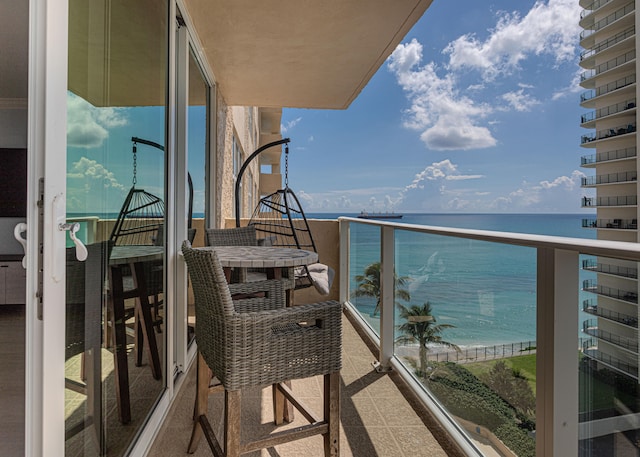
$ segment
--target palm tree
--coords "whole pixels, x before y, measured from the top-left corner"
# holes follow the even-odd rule
[[[380,274],[381,266],[380,262],[375,262],[366,266],[363,275],[358,275],[354,278],[357,282],[357,288],[352,294],[353,297],[374,297],[376,300],[376,305],[373,313],[374,317],[379,312],[381,299],[381,285]],[[399,277],[394,273],[394,293],[395,297],[406,301],[410,301],[410,294],[408,290],[404,288],[410,279],[407,276]]]
[[[398,326],[398,330],[403,334],[395,340],[399,343],[404,344],[417,342],[419,345],[419,359],[420,365],[418,374],[426,374],[428,346],[429,343],[435,343],[461,351],[457,345],[443,340],[441,334],[444,329],[456,327],[450,324],[436,324],[436,319],[433,315],[431,306],[429,302],[426,302],[422,305],[413,305],[409,306],[399,305],[400,309],[400,318],[404,319],[406,322]]]

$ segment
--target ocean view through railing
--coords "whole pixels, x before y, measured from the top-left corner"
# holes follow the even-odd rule
[[[629,349],[638,350],[635,338],[612,325],[634,332],[636,328],[606,317],[626,314],[606,301],[582,307],[590,293],[581,289],[583,282],[597,277],[598,272],[580,268],[592,256],[636,262],[640,260],[640,245],[632,243],[527,234],[437,227],[340,217],[340,299],[378,345],[380,352],[378,362],[379,370],[396,369],[470,454],[483,455],[475,443],[479,437],[503,443],[516,455],[596,455],[589,450],[606,446],[610,437],[636,432],[631,424],[621,431],[615,417],[630,415],[629,425],[639,412],[633,386],[637,386],[637,355],[628,355]],[[516,349],[492,357],[480,357],[489,347],[511,347]],[[596,412],[607,417],[596,424],[586,420]],[[596,337],[585,343],[584,336]],[[593,321],[584,325],[585,316]]]

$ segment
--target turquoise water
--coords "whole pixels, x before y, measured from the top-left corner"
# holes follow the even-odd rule
[[[530,248],[416,233],[401,230],[396,232],[396,267],[398,275],[409,278],[408,285],[412,304],[421,304],[429,300],[438,323],[446,323],[456,326],[445,331],[442,338],[463,347],[469,347],[531,341],[536,339],[536,251]],[[534,214],[405,214],[401,223],[563,236],[595,239],[596,231],[582,228],[581,221],[586,215]],[[380,254],[379,228],[355,223],[351,230],[352,255],[351,268],[351,290],[355,289],[355,275],[360,274],[368,264],[378,261]],[[371,316],[376,303],[372,298],[360,297],[351,300],[362,313]],[[594,274],[580,270],[579,290],[583,279],[592,279]],[[324,218],[336,218],[338,214],[314,214],[307,217]],[[585,299],[594,298],[591,294],[581,291],[578,307]],[[582,320],[588,316],[582,316],[575,326],[578,333]]]

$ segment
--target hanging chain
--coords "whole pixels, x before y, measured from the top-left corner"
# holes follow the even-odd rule
[[[134,187],[135,186],[137,182],[137,176],[136,178],[137,170],[137,147],[135,142],[133,145],[133,181],[132,179]]]
[[[288,161],[289,155],[288,157],[289,152],[289,148],[287,143],[285,146],[285,188],[288,188]]]

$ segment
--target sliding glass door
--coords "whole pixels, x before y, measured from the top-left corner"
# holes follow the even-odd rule
[[[66,269],[65,380],[65,439],[67,456],[125,455],[157,403],[166,386],[166,334],[165,280],[167,99],[169,5],[167,1],[146,1],[70,0],[69,5],[69,55],[67,105],[66,218],[67,228],[88,247],[87,261],[80,261],[70,239],[65,254]]]

